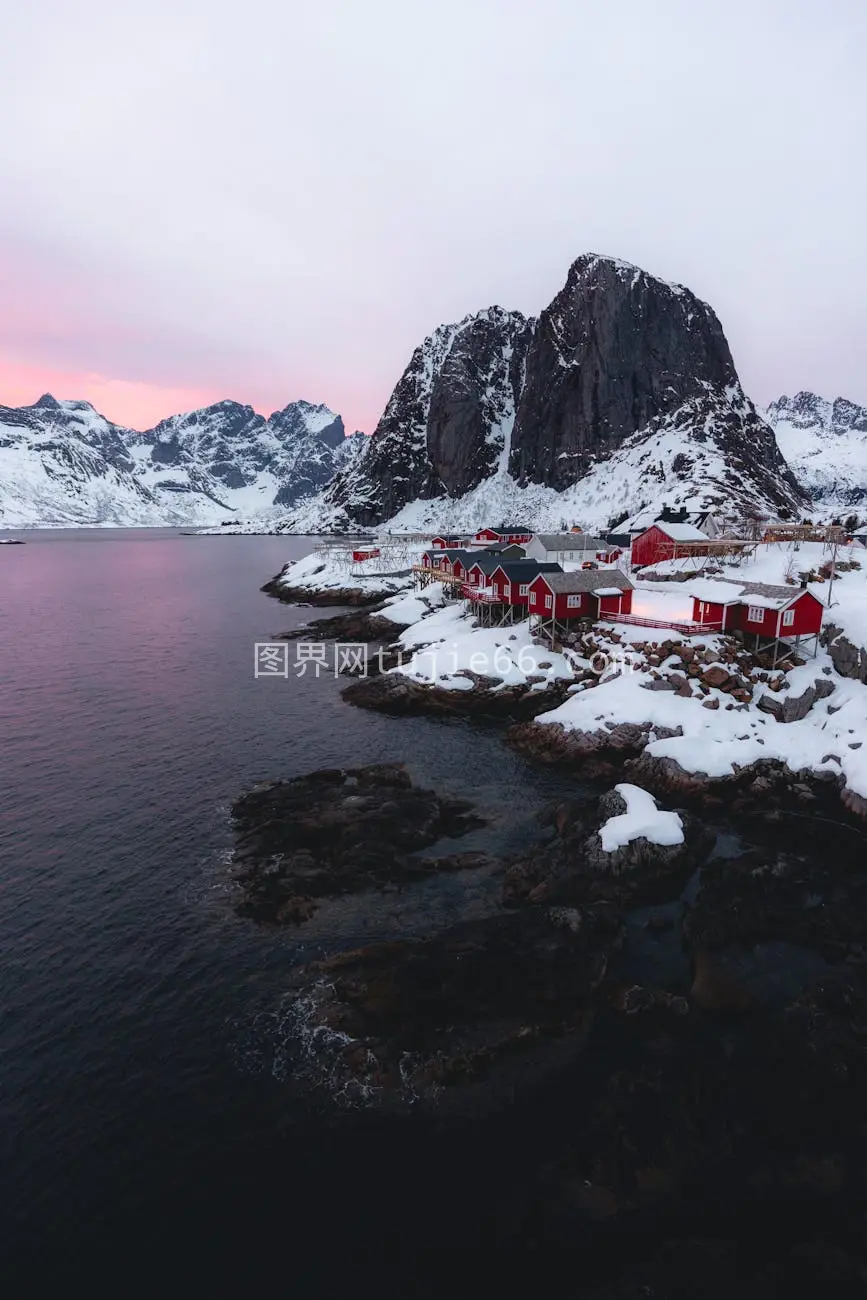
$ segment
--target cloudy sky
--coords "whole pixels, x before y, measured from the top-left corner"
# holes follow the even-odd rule
[[[867,166],[867,7],[862,0],[407,0],[124,0],[33,0],[5,12],[0,116],[0,403],[32,402],[43,391],[88,398],[113,419],[143,427],[174,411],[230,396],[267,412],[298,397],[327,402],[354,428],[371,429],[414,347],[433,327],[495,302],[534,314],[559,290],[573,257],[584,251],[611,253],[692,288],[717,309],[748,391],[760,402],[802,387],[867,402]]]

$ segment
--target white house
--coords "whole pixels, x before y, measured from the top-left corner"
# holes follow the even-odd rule
[[[535,534],[524,547],[527,557],[543,562],[553,562],[558,563],[592,561],[609,549],[605,542],[589,534],[572,532],[557,534]]]

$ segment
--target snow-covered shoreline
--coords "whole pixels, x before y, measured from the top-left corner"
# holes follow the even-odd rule
[[[394,626],[397,663],[382,675],[388,682],[354,692],[370,706],[394,710],[399,687],[419,708],[426,695],[456,712],[478,710],[478,696],[502,697],[503,716],[508,717],[508,701],[537,695],[541,706],[551,694],[557,707],[513,713],[524,720],[513,740],[537,759],[616,771],[632,762],[649,775],[650,784],[691,787],[694,791],[745,785],[744,773],[781,772],[790,783],[834,784],[850,808],[867,811],[867,686],[857,675],[838,672],[835,639],[859,648],[867,645],[867,574],[855,553],[848,553],[833,581],[833,633],[814,658],[792,654],[776,667],[732,637],[715,634],[699,636],[617,623],[601,624],[574,644],[555,651],[536,640],[529,620],[497,628],[480,628],[462,603],[450,601],[440,583],[411,593],[412,573],[352,578],[360,602],[379,601],[377,619]],[[818,543],[798,547],[762,546],[748,565],[722,567],[709,581],[803,583],[826,605],[828,552]],[[707,576],[670,584],[658,579],[684,577],[678,560],[642,573],[635,591],[637,608],[645,601],[663,617],[687,616],[692,595],[707,591]],[[318,592],[335,601],[342,575],[318,552],[287,568],[278,580],[285,591]],[[867,657],[859,650],[858,667]]]

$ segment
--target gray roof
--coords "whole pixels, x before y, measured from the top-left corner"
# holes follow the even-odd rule
[[[567,573],[552,573],[543,575],[547,584],[555,594],[564,594],[583,592],[592,592],[599,588],[617,587],[624,591],[632,590],[632,582],[619,570],[583,570]]]
[[[591,550],[596,551],[606,549],[606,543],[591,535],[584,533],[570,533],[561,534],[536,534],[534,541],[538,542],[547,550],[571,550],[582,551]]]

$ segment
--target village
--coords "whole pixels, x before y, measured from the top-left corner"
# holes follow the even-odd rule
[[[630,531],[599,537],[578,527],[559,533],[537,532],[517,522],[486,526],[473,533],[385,535],[370,546],[352,549],[351,573],[360,577],[388,571],[396,563],[408,563],[417,591],[440,583],[445,603],[461,603],[479,627],[499,628],[527,621],[534,636],[556,650],[574,643],[576,633],[584,633],[600,623],[666,630],[686,636],[724,632],[775,663],[788,654],[817,650],[827,603],[818,598],[795,561],[805,545],[812,563],[817,545],[821,555],[813,577],[832,589],[836,568],[864,546],[865,534],[849,534],[839,525],[790,524],[766,520],[758,530],[753,520],[736,535],[711,513],[661,512],[658,519],[642,522]],[[757,555],[772,550],[787,555],[783,583],[751,579]]]

